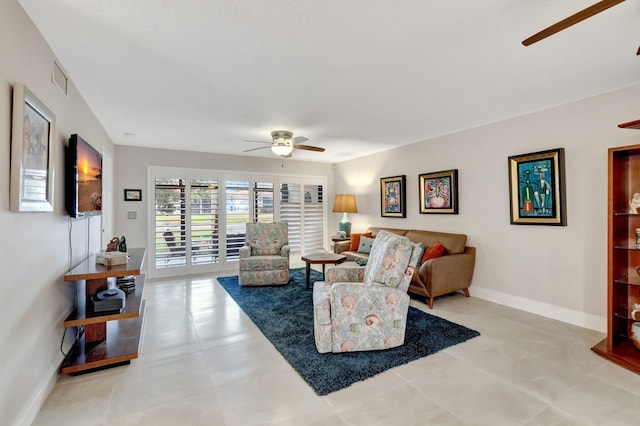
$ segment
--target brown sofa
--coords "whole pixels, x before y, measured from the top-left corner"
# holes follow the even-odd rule
[[[430,259],[416,269],[409,289],[410,293],[426,297],[430,308],[433,308],[434,298],[438,296],[461,290],[469,298],[469,288],[471,284],[475,262],[475,247],[466,246],[467,235],[461,234],[448,233],[420,230],[413,230],[389,228],[371,227],[366,231],[371,233],[374,238],[381,229],[401,235],[407,236],[413,242],[422,242],[425,250],[432,244],[438,241],[445,246],[445,254],[441,257]],[[354,260],[358,258],[368,259],[368,254],[350,251],[350,241],[337,241],[334,246],[335,252],[347,256],[347,260]]]

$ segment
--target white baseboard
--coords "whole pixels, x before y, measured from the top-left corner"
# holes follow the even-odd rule
[[[606,317],[598,316],[574,310],[529,299],[475,286],[470,289],[472,296],[527,312],[550,318],[578,326],[606,333],[607,327]]]
[[[59,366],[62,360],[57,364],[52,366],[44,378],[45,379],[34,397],[31,399],[32,403],[25,411],[20,420],[15,425],[28,426],[33,424],[46,400],[57,382],[59,370]]]

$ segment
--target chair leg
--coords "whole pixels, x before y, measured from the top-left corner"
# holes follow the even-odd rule
[[[463,291],[466,297],[470,297],[470,294],[468,288],[464,288]]]
[[[434,299],[434,298],[435,297],[431,296],[428,301],[429,307],[431,309],[433,309]]]

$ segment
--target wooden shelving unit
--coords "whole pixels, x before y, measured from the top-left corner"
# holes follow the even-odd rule
[[[640,352],[629,338],[631,327],[634,321],[630,314],[630,307],[635,303],[640,303],[640,272],[636,269],[640,264],[640,249],[636,244],[636,228],[640,228],[640,215],[630,211],[629,202],[634,193],[640,193],[640,145],[635,145],[608,149],[608,272],[607,337],[591,349],[611,361],[640,374]],[[621,128],[640,128],[640,119],[639,121],[620,124]]]
[[[144,278],[140,273],[145,257],[146,249],[142,248],[129,249],[129,260],[127,264],[108,267],[96,263],[94,255],[68,272],[64,277],[64,281],[84,281],[84,285],[77,285],[77,306],[64,322],[64,327],[83,326],[85,331],[78,343],[73,347],[71,353],[63,363],[61,369],[61,374],[72,374],[127,363],[138,357],[138,351],[143,321],[145,302],[143,298]],[[125,307],[120,312],[93,313],[89,299],[99,291],[115,286],[114,278],[132,275],[136,276],[136,291],[127,295]]]

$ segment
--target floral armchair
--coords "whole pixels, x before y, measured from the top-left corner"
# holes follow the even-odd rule
[[[339,266],[327,269],[326,282],[315,282],[313,290],[314,320],[314,331],[317,350],[321,353],[359,351],[387,349],[402,345],[404,342],[409,301],[407,291],[414,271],[422,254],[423,249],[420,244],[413,243],[406,237],[381,230],[374,241],[366,267],[349,267]]]
[[[274,285],[286,285],[289,281],[289,260],[290,248],[288,244],[288,226],[286,222],[278,222],[274,223],[246,223],[245,245],[240,248],[239,254],[240,258],[239,265],[239,284],[245,286]]]

